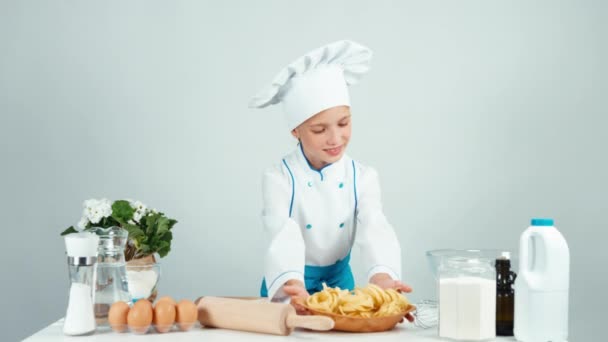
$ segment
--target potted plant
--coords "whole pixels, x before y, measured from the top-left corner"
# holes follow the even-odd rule
[[[165,257],[171,249],[172,234],[171,230],[178,221],[165,216],[162,212],[149,208],[140,201],[124,200],[111,201],[107,199],[90,199],[83,202],[83,214],[76,227],[71,226],[63,231],[61,235],[85,231],[90,231],[98,228],[121,227],[129,233],[125,249],[125,260],[127,264],[127,275],[129,279],[129,290],[133,297],[138,297],[142,293],[152,292],[149,297],[152,301],[156,295],[156,283],[158,276],[154,279],[153,289],[149,289],[146,285],[137,284],[134,282],[151,282],[149,273],[154,271],[158,275],[159,265],[156,256]],[[145,271],[140,273],[134,272]]]

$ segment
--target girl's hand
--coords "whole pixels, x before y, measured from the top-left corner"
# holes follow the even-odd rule
[[[296,313],[300,315],[305,315],[310,313],[302,304],[310,296],[302,282],[297,280],[288,280],[283,287],[284,292],[291,297],[291,305],[296,309]]]
[[[387,289],[391,288],[396,290],[399,292],[404,292],[408,293],[412,292],[412,288],[408,285],[401,282],[402,281],[392,279],[387,273],[380,273],[373,275],[371,279],[370,278],[370,283],[374,284],[380,287],[380,288]]]
[[[408,293],[412,292],[412,288],[408,285],[401,282],[402,281],[392,279],[387,273],[379,273],[372,276],[370,283],[374,284],[380,287],[380,288],[387,289],[391,288],[396,290],[399,292],[404,292]],[[415,318],[411,314],[407,313],[405,317],[408,321],[413,322]]]

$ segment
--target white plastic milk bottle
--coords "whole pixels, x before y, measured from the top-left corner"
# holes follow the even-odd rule
[[[519,273],[514,286],[515,293],[514,314],[514,336],[518,341],[527,342],[558,342],[567,341],[568,333],[568,302],[569,280],[569,249],[563,236],[554,226],[553,219],[544,219],[536,218],[531,220],[531,226],[522,233],[520,240],[520,262]]]

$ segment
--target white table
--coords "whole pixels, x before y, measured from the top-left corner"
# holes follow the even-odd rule
[[[79,341],[86,342],[93,341],[98,342],[109,341],[161,341],[180,342],[243,341],[293,341],[297,340],[312,341],[341,341],[362,340],[408,342],[441,341],[450,341],[438,337],[436,328],[426,329],[421,329],[409,323],[398,324],[396,328],[388,332],[374,333],[315,332],[296,329],[290,336],[281,336],[208,328],[198,326],[187,332],[183,332],[176,330],[163,334],[159,334],[152,331],[144,335],[139,335],[128,332],[122,333],[115,333],[108,327],[98,327],[94,335],[82,336],[65,336],[62,332],[63,318],[29,337],[24,341],[31,342],[54,341]],[[497,337],[494,341],[515,341],[514,337]]]

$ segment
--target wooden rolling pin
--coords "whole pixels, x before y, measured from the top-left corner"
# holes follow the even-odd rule
[[[203,326],[280,335],[289,335],[297,327],[322,331],[331,330],[334,326],[334,322],[330,317],[307,315],[297,315],[295,309],[289,304],[274,303],[263,301],[214,297],[203,297],[198,300],[198,320]]]

